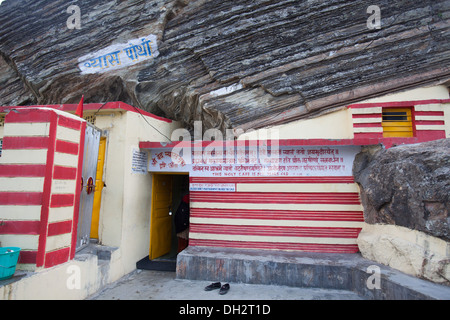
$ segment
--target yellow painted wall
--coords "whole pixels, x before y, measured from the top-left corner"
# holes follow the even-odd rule
[[[353,139],[353,130],[351,114],[347,109],[344,108],[315,118],[295,121],[282,125],[274,126],[269,129],[261,129],[254,131],[249,131],[239,137],[242,139],[247,138],[250,139],[259,139],[263,140],[267,137],[271,137],[271,132],[277,131],[279,139]]]
[[[152,185],[150,173],[140,174],[131,172],[133,149],[139,150],[139,141],[166,141],[164,137],[149,125],[138,112],[110,112],[97,116],[95,125],[106,132],[107,138],[106,157],[104,171],[104,179],[106,186],[103,190],[99,222],[99,240],[101,244],[120,248],[121,259],[125,273],[135,270],[136,262],[148,255],[149,245],[150,215],[151,189]],[[147,116],[146,120],[164,134],[170,137],[172,131],[180,126],[177,122],[169,123],[163,122]]]
[[[414,89],[392,94],[382,96],[366,100],[359,102],[360,103],[373,103],[382,102],[405,101],[416,101],[434,99],[449,99],[449,92],[446,86],[440,85],[441,86],[426,87]]]
[[[277,132],[279,139],[354,139],[352,118],[350,110],[345,108],[310,119],[294,121],[286,124],[271,127],[270,129],[261,129],[254,131],[250,130],[240,136],[240,139],[264,139],[271,136],[269,132]],[[442,85],[441,86],[427,87],[415,89],[379,97],[358,102],[359,103],[376,103],[402,101],[416,101],[434,99],[449,99],[449,92],[446,86]],[[450,104],[444,105],[444,109],[446,122],[446,136],[450,138]]]

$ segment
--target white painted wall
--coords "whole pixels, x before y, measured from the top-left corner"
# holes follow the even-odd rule
[[[21,280],[0,287],[0,300],[75,300],[84,299],[95,293],[100,289],[107,284],[117,280],[124,274],[121,268],[120,257],[120,252],[117,250],[112,252],[111,263],[107,265],[98,264],[97,256],[93,255],[82,255],[71,261],[48,269],[43,269],[38,272],[26,274]]]

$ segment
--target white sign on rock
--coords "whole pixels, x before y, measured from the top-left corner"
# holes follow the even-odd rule
[[[88,54],[79,58],[78,61],[79,62],[78,66],[81,71],[81,74],[86,74],[101,73],[133,65],[143,61],[156,58],[159,54],[156,35],[152,35],[136,39],[130,40],[126,43],[112,45],[93,53]]]

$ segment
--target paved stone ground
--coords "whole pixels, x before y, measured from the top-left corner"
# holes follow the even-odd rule
[[[258,285],[238,283],[230,283],[230,289],[228,293],[224,295],[219,295],[217,290],[207,292],[203,289],[211,282],[192,280],[184,280],[176,279],[176,274],[173,272],[169,272],[142,270],[136,270],[106,287],[102,290],[88,298],[88,300],[221,300],[225,301],[234,300],[362,300],[356,293],[349,291],[324,289],[316,288],[297,288],[284,286],[268,285]]]

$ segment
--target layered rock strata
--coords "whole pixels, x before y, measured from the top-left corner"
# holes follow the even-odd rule
[[[203,128],[230,128],[253,129],[288,122],[299,118],[312,117],[332,109],[375,96],[410,88],[444,82],[449,79],[450,46],[449,35],[450,0],[400,1],[379,0],[376,4],[380,9],[380,30],[368,27],[373,14],[368,8],[374,1],[324,0],[242,1],[220,0],[157,0],[153,1],[89,0],[78,3],[80,10],[80,29],[67,27],[71,14],[68,10],[73,1],[57,0],[5,0],[0,7],[0,105],[15,105],[77,103],[83,93],[87,103],[120,100],[162,116],[183,121],[186,127],[191,127],[194,120],[203,120]],[[79,58],[112,45],[150,35],[156,35],[160,54],[155,58],[128,67],[95,74],[81,74],[78,64]]]

